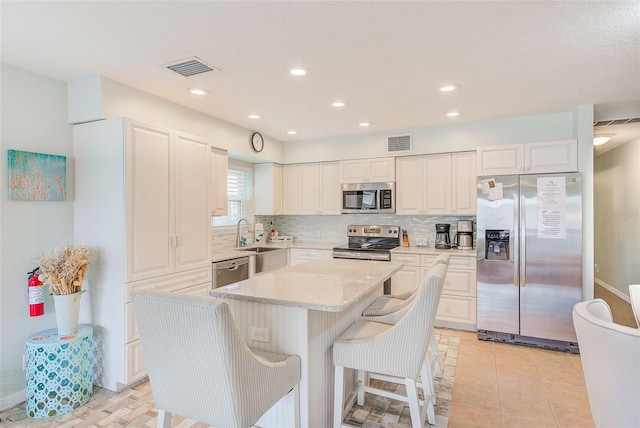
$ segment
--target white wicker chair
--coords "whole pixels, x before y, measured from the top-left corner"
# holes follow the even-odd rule
[[[629,286],[629,292],[632,310],[637,324],[640,329],[640,284],[633,284]]]
[[[299,426],[299,395],[298,385],[301,373],[300,357],[275,354],[248,348],[236,327],[228,305],[221,300],[148,291],[137,291],[132,293],[132,301],[155,403],[158,409],[158,427],[169,428],[174,413],[217,427],[250,427],[271,407],[290,391],[294,393],[295,411],[295,425]]]
[[[417,289],[414,289],[410,295],[403,294],[401,295],[381,296],[362,312],[363,317],[367,320],[391,324],[395,324],[404,314],[409,304],[414,300]],[[429,339],[428,355],[430,363],[436,378],[441,378],[442,372],[437,349],[437,341],[433,329]],[[450,254],[442,253],[431,264],[430,269],[439,264],[449,265],[450,258]]]
[[[427,389],[423,387],[424,401],[422,410],[418,399],[416,380],[419,376],[428,378],[429,374],[423,372],[423,363],[428,344],[428,339],[433,327],[433,315],[437,309],[447,268],[444,264],[431,269],[403,318],[393,325],[363,320],[359,320],[339,337],[333,344],[333,360],[335,367],[334,416],[334,428],[343,427],[344,411],[344,367],[369,372],[373,372],[403,378],[407,392],[406,396],[366,385],[363,391],[386,397],[407,402],[410,410],[413,428],[423,427],[426,415],[430,424],[435,424],[435,416],[432,401]]]
[[[573,321],[575,326],[593,419],[597,427],[640,427],[640,329],[631,328],[613,323],[611,311],[607,303],[600,298],[575,304],[573,311]]]

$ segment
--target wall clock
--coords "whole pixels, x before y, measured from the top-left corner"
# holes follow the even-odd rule
[[[262,135],[258,132],[254,132],[251,137],[251,145],[253,150],[257,152],[261,152],[263,150],[264,146],[264,141]]]

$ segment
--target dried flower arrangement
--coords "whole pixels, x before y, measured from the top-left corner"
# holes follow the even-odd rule
[[[93,251],[87,247],[77,244],[66,244],[59,247],[54,247],[40,257],[36,262],[39,269],[39,280],[50,287],[50,291],[56,295],[64,295],[76,293],[81,291],[84,278],[85,278],[90,260],[93,255]]]

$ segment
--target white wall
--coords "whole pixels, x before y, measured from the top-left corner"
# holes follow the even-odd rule
[[[389,155],[386,150],[386,137],[390,135],[411,133],[412,137],[412,151],[399,156],[475,150],[477,146],[563,140],[575,138],[574,121],[574,112],[561,112],[559,113],[496,120],[484,122],[457,124],[453,121],[451,125],[434,127],[409,129],[391,133],[375,133],[346,137],[284,143],[284,163],[294,163],[328,161],[369,157],[381,157]]]
[[[264,150],[258,154],[252,151],[249,142],[253,131],[182,106],[165,99],[140,91],[104,77],[93,76],[82,80],[69,83],[69,123],[77,123],[116,117],[125,117],[174,129],[206,138],[216,147],[229,151],[232,157],[251,162],[283,162],[283,143],[264,134],[265,144]],[[259,132],[259,122],[255,123]]]
[[[596,272],[596,281],[620,296],[629,296],[628,284],[640,283],[640,263],[638,263],[638,244],[640,240],[640,180],[638,180],[638,168],[640,164],[640,138],[611,150],[596,158],[594,168],[595,182],[594,189],[595,211],[595,262],[599,267],[599,272]]]
[[[67,123],[67,85],[5,64],[0,64],[1,109],[0,113],[1,131],[0,187],[2,191],[0,202],[0,318],[0,409],[5,409],[24,400],[25,374],[22,370],[22,357],[25,352],[25,339],[28,335],[55,325],[52,298],[45,293],[45,316],[29,318],[27,280],[26,273],[35,267],[34,260],[51,247],[73,240],[73,185],[72,126]],[[67,182],[68,196],[66,201],[9,201],[7,194],[7,149],[14,149],[67,156]]]

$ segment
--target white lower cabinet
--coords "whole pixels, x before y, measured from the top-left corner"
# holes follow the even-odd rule
[[[439,327],[446,327],[474,331],[476,327],[476,260],[475,256],[452,255],[450,261],[436,317],[435,325]],[[392,253],[392,261],[404,263],[403,268],[392,276],[391,287],[391,294],[398,294],[413,290],[421,284],[433,262],[437,258],[437,254],[399,253]]]
[[[314,249],[296,248],[291,248],[289,255],[289,266],[295,266],[313,260],[331,258],[331,250]]]

